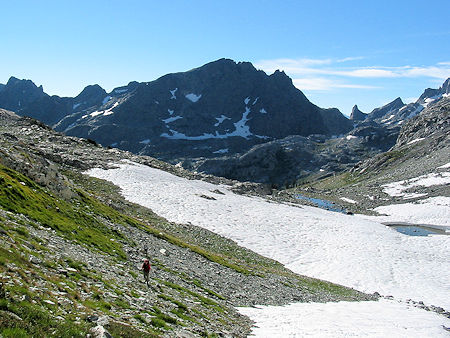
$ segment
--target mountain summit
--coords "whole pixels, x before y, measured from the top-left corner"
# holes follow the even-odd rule
[[[356,121],[360,121],[364,120],[367,116],[368,115],[359,110],[358,106],[356,104],[352,109],[351,115],[350,116],[350,120]]]
[[[322,134],[329,135],[345,133],[351,129],[351,123],[336,109],[324,110],[311,103],[302,92],[293,85],[291,80],[283,71],[277,71],[270,75],[258,70],[249,62],[237,62],[227,59],[221,59],[189,71],[166,75],[154,81],[117,88],[103,98],[102,102],[89,108],[74,112],[58,123],[56,129],[70,135],[94,139],[101,144],[174,161],[184,158],[203,157],[213,157],[219,154],[233,154],[242,152],[257,144],[292,135],[301,135]]]

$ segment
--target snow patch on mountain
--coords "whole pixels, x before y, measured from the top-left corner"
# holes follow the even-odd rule
[[[340,199],[345,202],[353,204],[355,204],[358,202],[349,198],[343,197],[340,198]]]
[[[220,134],[217,130],[215,134],[207,133],[203,133],[202,135],[192,136],[188,136],[183,133],[171,129],[170,132],[172,134],[163,133],[159,136],[171,139],[195,140],[218,139],[222,139],[235,136],[242,137],[246,139],[254,135],[250,132],[250,128],[245,124],[249,121],[248,116],[251,110],[247,107],[241,118],[238,122],[234,123],[235,129],[232,133]]]
[[[446,169],[450,168],[450,162],[437,168],[438,169]]]
[[[216,127],[220,125],[222,122],[223,124],[223,121],[227,119],[231,120],[232,119],[224,115],[222,115],[219,117],[215,119],[218,121],[216,124],[213,125]]]
[[[212,152],[215,154],[221,154],[228,153],[229,151],[229,149],[227,148],[223,149],[220,149],[216,151]]]
[[[175,117],[171,117],[166,119],[162,119],[162,121],[166,124],[173,122],[179,119],[180,119],[184,118],[180,116],[173,116]]]
[[[450,321],[438,314],[427,312],[397,301],[383,299],[379,301],[360,302],[312,303],[297,303],[281,307],[273,306],[259,306],[248,308],[237,308],[241,313],[248,316],[256,322],[251,335],[257,337],[324,337],[332,338],[355,337],[401,337],[405,338],[440,337],[448,337],[448,332],[442,328],[443,323],[448,326]]]
[[[170,99],[176,99],[176,95],[175,93],[177,92],[178,88],[174,88],[176,89],[170,90],[168,91],[172,94],[171,95]]]
[[[82,116],[82,118],[84,118],[88,116],[94,117],[97,116],[102,115],[106,116],[114,114],[114,111],[111,109],[113,109],[119,105],[119,102],[115,102],[111,107],[105,110],[99,111],[95,111],[87,115]]]
[[[404,191],[410,188],[419,186],[428,187],[435,185],[441,185],[450,184],[450,172],[440,172],[438,173],[432,173],[413,178],[407,180],[403,180],[383,185],[383,192],[391,196],[396,197],[400,197],[405,195]]]
[[[415,202],[382,206],[373,209],[380,214],[384,214],[387,216],[377,216],[377,218],[384,222],[405,222],[415,224],[430,224],[450,227],[450,201],[450,197],[441,196],[437,197],[432,197]],[[450,239],[447,244],[447,253],[450,249]],[[450,283],[450,278],[446,281]]]
[[[409,145],[419,142],[425,139],[426,138],[418,138],[416,139],[415,139],[407,143]]]
[[[194,102],[194,103],[198,101],[202,96],[202,94],[198,95],[197,95],[193,93],[188,93],[190,94],[186,94],[185,97],[192,102]]]

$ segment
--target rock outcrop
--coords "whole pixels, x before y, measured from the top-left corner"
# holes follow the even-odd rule
[[[367,116],[368,115],[359,110],[359,109],[357,105],[355,105],[352,109],[352,111],[350,116],[350,120],[355,121],[362,121],[366,119]]]

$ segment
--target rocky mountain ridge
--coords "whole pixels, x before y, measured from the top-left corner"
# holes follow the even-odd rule
[[[373,111],[367,114],[360,112],[357,113],[355,118],[350,117],[351,120],[360,121],[373,121],[387,126],[400,125],[404,122],[414,117],[430,104],[438,101],[450,95],[450,78],[448,78],[442,85],[441,87],[437,89],[427,88],[416,101],[408,104],[403,103],[402,98],[397,98],[391,102],[379,108],[374,109]]]
[[[311,103],[292,83],[291,79],[283,72],[277,71],[269,76],[255,69],[251,63],[221,59],[190,71],[166,75],[154,81],[145,83],[131,82],[108,93],[98,85],[87,86],[76,98],[50,97],[30,81],[11,78],[0,92],[0,106],[15,110],[21,115],[30,115],[69,135],[78,136],[93,140],[105,146],[127,150],[139,154],[150,155],[174,164],[178,163],[188,169],[238,180],[264,183],[278,187],[289,186],[308,177],[325,177],[349,169],[358,162],[390,149],[395,143],[402,123],[418,114],[428,105],[449,95],[449,79],[438,89],[427,89],[415,103],[405,105],[400,98],[367,114],[354,107],[350,119],[346,119],[337,109],[322,109]]]

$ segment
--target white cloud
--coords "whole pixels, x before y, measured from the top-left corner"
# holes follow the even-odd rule
[[[335,88],[355,88],[368,89],[376,87],[363,84],[353,83],[348,83],[350,79],[378,79],[403,78],[428,77],[442,81],[450,77],[450,62],[440,62],[434,65],[424,66],[410,66],[410,65],[395,67],[378,66],[344,67],[342,63],[361,60],[366,58],[359,56],[357,57],[349,57],[338,59],[295,59],[283,58],[271,60],[262,60],[255,63],[256,67],[270,74],[277,70],[283,70],[292,78],[294,83],[299,89],[312,90],[329,90]],[[342,81],[335,80],[342,77]]]
[[[355,61],[365,59],[365,57],[359,56],[357,57],[348,57],[340,59],[339,59],[336,61],[340,63],[344,62]]]
[[[331,79],[316,77],[314,78],[303,78],[293,79],[293,83],[298,89],[303,90],[314,90],[323,91],[332,89],[337,88],[350,88],[369,89],[378,88],[374,86],[342,83]]]

